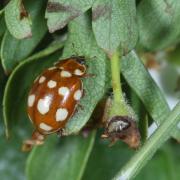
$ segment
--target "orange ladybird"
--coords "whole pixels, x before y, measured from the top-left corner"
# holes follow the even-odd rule
[[[23,148],[25,150],[29,148],[33,145],[42,144],[46,135],[57,132],[61,132],[61,131],[65,126],[67,122],[73,115],[76,109],[78,102],[81,98],[83,94],[83,84],[81,78],[86,75],[86,67],[84,63],[84,57],[73,57],[66,59],[62,60],[57,63],[52,67],[46,70],[35,80],[33,85],[29,93],[27,105],[28,115],[35,127],[35,130],[32,136],[32,139],[25,141]]]

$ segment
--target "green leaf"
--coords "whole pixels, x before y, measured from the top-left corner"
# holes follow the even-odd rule
[[[81,15],[90,8],[93,0],[54,0],[49,0],[47,6],[46,12],[46,16],[47,20],[48,28],[51,33],[59,29],[61,29],[65,26],[72,20],[77,17]]]
[[[19,180],[23,178],[25,178],[24,175],[24,168],[25,164],[26,154],[21,152],[20,150],[19,143],[21,143],[23,136],[26,133],[24,129],[19,128],[15,128],[14,130],[14,134],[12,138],[13,139],[8,140],[5,138],[4,133],[4,129],[2,113],[2,101],[4,88],[6,80],[6,78],[2,68],[0,64],[0,146],[1,144],[0,153],[0,167],[1,179],[8,179]]]
[[[162,148],[158,150],[150,162],[149,160],[148,162],[144,169],[139,173],[135,179],[136,180],[145,180],[143,179],[150,180],[154,179],[163,180],[178,180],[180,176],[180,171],[177,170],[178,164],[180,164],[175,162],[175,158],[177,158],[179,153],[177,152],[175,152],[175,146],[179,147],[177,146],[179,145],[172,144],[168,143],[166,143]],[[155,172],[157,173],[152,173]]]
[[[18,65],[14,70],[10,76],[7,82],[5,89],[5,93],[3,99],[3,112],[6,130],[6,135],[9,136],[9,128],[16,126],[20,124],[23,129],[27,127],[27,124],[31,124],[28,117],[27,118],[26,107],[27,95],[33,81],[42,71],[44,69],[50,66],[56,61],[59,59],[60,53],[59,51],[55,53],[54,52],[62,48],[63,43],[58,43],[60,44],[55,44],[31,57],[25,60]]]
[[[32,180],[36,179],[41,180],[60,180],[58,179],[65,180],[80,180],[83,174],[85,168],[94,143],[95,133],[91,133],[88,138],[84,138],[79,136],[73,137],[72,136],[67,138],[63,137],[62,138],[59,143],[57,136],[49,138],[42,147],[39,147],[35,148],[28,158],[26,171],[28,179],[28,180]]]
[[[22,0],[11,0],[8,4],[5,9],[5,18],[7,26],[7,27],[9,31],[15,38],[20,39],[27,38],[32,36],[31,27],[31,22],[29,17],[24,7]]]
[[[108,147],[108,143],[106,140],[106,142],[101,139],[97,136],[94,146],[94,147],[89,158],[85,172],[83,176],[82,180],[99,180],[103,179],[107,180],[112,179],[115,173],[117,172],[118,168],[122,168],[125,163],[133,156],[134,152],[134,151],[130,149],[125,145],[120,142],[116,143],[113,147]],[[163,180],[178,180],[180,175],[180,173],[178,170],[179,166],[180,168],[179,161],[180,156],[179,153],[179,145],[168,142],[161,148],[157,151],[155,155],[147,164],[138,175],[133,179],[138,180],[150,180],[154,179]],[[155,172],[157,173],[152,173]]]
[[[141,100],[145,106],[147,110],[157,125],[160,125],[170,112],[169,106],[168,105],[162,93],[148,72],[139,58],[133,50],[132,52],[131,52],[127,55],[123,57],[122,66],[122,73],[124,77],[129,85],[135,92]],[[176,139],[180,139],[180,132],[178,128],[172,132],[172,133]]]
[[[0,63],[0,122],[3,122],[2,111],[2,102],[4,90],[5,82],[6,78],[2,67]],[[1,130],[1,125],[0,127],[0,132]],[[0,133],[1,135],[1,131]]]
[[[180,121],[180,102],[179,102],[172,111],[164,120],[160,125],[158,128],[146,142],[129,161],[122,169],[120,169],[116,176],[114,178],[115,180],[118,179],[131,179],[136,176],[147,163],[149,159],[151,159],[154,154],[168,138],[170,138],[171,133],[173,132],[176,127],[177,123]]]
[[[133,109],[137,118],[139,131],[140,131],[141,139],[141,144],[145,144],[143,143],[147,140],[148,134],[148,118],[147,111],[146,111],[144,106],[143,104],[135,92],[131,89],[130,94],[130,98],[129,102]]]
[[[1,178],[2,180],[11,179],[16,180],[25,179],[25,176],[24,169],[27,156],[27,154],[21,151],[20,145],[22,142],[23,137],[24,139],[24,134],[26,134],[26,131],[22,128],[16,128],[14,129],[14,133],[12,139],[9,140],[5,139],[4,135],[4,131],[3,131],[0,126],[0,142],[1,146],[0,151],[0,162],[1,168],[0,170],[1,174]],[[0,124],[1,127],[3,125],[1,121]]]
[[[129,148],[121,142],[117,142],[114,146],[110,147],[108,146],[109,142],[104,140],[100,139],[100,133],[96,138],[95,144],[88,161],[86,169],[84,174],[82,180],[110,180],[114,175],[118,171],[119,167],[123,167],[124,163],[126,163],[133,154],[133,150]]]
[[[179,21],[180,17],[180,5],[179,0],[165,0],[153,0],[145,1],[147,0],[142,0],[139,5],[137,11],[137,16],[139,31],[140,36],[139,37],[139,42],[140,46],[147,49],[152,51],[161,49],[166,48],[171,45],[174,45],[174,43],[178,43],[180,39],[180,25]]]
[[[167,60],[171,62],[170,63],[174,65],[176,67],[177,65],[177,69],[180,65],[180,60],[179,62],[180,54],[180,44],[179,44],[175,47],[176,48],[171,51],[168,51],[166,55],[167,55]]]
[[[6,90],[4,98],[4,114],[6,117],[4,118],[5,122],[6,128],[9,121],[13,128],[11,134],[11,138],[7,140],[4,136],[4,129],[2,115],[1,111],[3,107],[0,107],[0,145],[1,143],[0,154],[1,172],[1,179],[12,179],[17,180],[25,178],[24,170],[27,154],[21,151],[21,146],[24,139],[30,136],[29,129],[30,122],[26,114],[26,95],[29,87],[35,77],[42,68],[44,68],[40,66],[48,66],[48,64],[52,64],[53,61],[59,57],[59,53],[47,57],[43,57],[52,53],[56,50],[63,46],[61,44],[57,43],[44,50],[29,58],[19,65],[16,69],[11,75],[7,83]],[[2,68],[0,68],[0,106],[2,105],[1,101],[4,85],[4,77]],[[7,128],[6,132],[7,134]],[[13,175],[16,174],[16,176]]]
[[[87,67],[88,65],[87,73],[95,75],[93,77],[85,78],[83,80],[83,85],[85,93],[84,97],[81,99],[80,104],[83,108],[78,108],[77,112],[67,124],[64,132],[66,135],[74,133],[78,133],[80,129],[84,126],[89,119],[96,105],[103,96],[107,89],[107,82],[109,74],[108,73],[108,62],[105,55],[101,49],[97,45],[92,32],[90,18],[88,13],[77,18],[69,24],[68,29],[69,27],[69,35],[68,40],[65,45],[65,48],[63,53],[63,57],[69,57],[74,54],[82,56],[85,56]]]
[[[40,0],[35,3],[32,1],[25,1],[26,5],[28,12],[29,12],[32,19],[32,37],[28,39],[18,40],[16,39],[7,31],[3,38],[1,50],[2,65],[6,72],[9,73],[16,65],[30,54],[34,49],[43,37],[47,31],[46,24],[44,17],[44,11],[43,11],[45,0]]]
[[[5,33],[6,27],[5,22],[3,14],[0,14],[0,40],[2,35],[3,37],[4,31]]]
[[[111,0],[113,1],[105,0],[96,0],[93,5],[92,10],[92,21],[93,29],[98,45],[102,48],[109,54],[113,54],[114,51],[120,46],[121,52],[126,53],[132,49],[133,49],[136,44],[137,38],[137,29],[135,19],[136,14],[136,10],[135,1],[133,0]]]
[[[0,7],[0,17],[4,12],[4,8]],[[0,3],[0,5],[1,5],[1,4]],[[2,9],[1,10],[1,8],[2,8]]]

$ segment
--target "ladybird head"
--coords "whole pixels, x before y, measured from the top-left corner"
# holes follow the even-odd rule
[[[62,60],[55,64],[55,66],[62,70],[64,70],[70,72],[70,73],[75,75],[78,76],[83,76],[86,72],[86,68],[85,61],[84,57],[81,56],[77,57],[72,56],[71,58],[66,59]]]

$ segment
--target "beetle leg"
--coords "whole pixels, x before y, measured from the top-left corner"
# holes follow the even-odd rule
[[[82,78],[91,78],[96,77],[96,74],[92,74],[90,73],[88,74],[84,74]]]
[[[58,137],[62,137],[63,135],[64,129],[62,128],[63,129],[59,129],[57,132]]]
[[[25,140],[23,143],[22,147],[22,151],[26,152],[31,150],[33,146],[40,145],[42,145],[44,143],[45,135],[42,134],[35,130],[32,135],[32,138],[28,140]]]
[[[79,107],[82,111],[84,108],[80,103],[81,102],[77,102],[78,109]],[[76,109],[77,111],[77,108]]]

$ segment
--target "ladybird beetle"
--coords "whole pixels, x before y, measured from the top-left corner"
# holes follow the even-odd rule
[[[43,71],[41,75],[35,79],[34,83],[29,93],[27,102],[27,106],[28,115],[31,121],[35,125],[35,130],[32,136],[32,140],[26,140],[23,148],[25,151],[28,147],[30,148],[34,145],[43,144],[44,139],[46,135],[58,132],[60,133],[65,126],[67,122],[73,115],[77,107],[78,102],[81,98],[83,94],[83,84],[81,78],[86,76],[86,68],[85,61],[84,57],[77,57],[71,56],[73,57],[67,59],[61,60],[52,67],[48,69]]]

